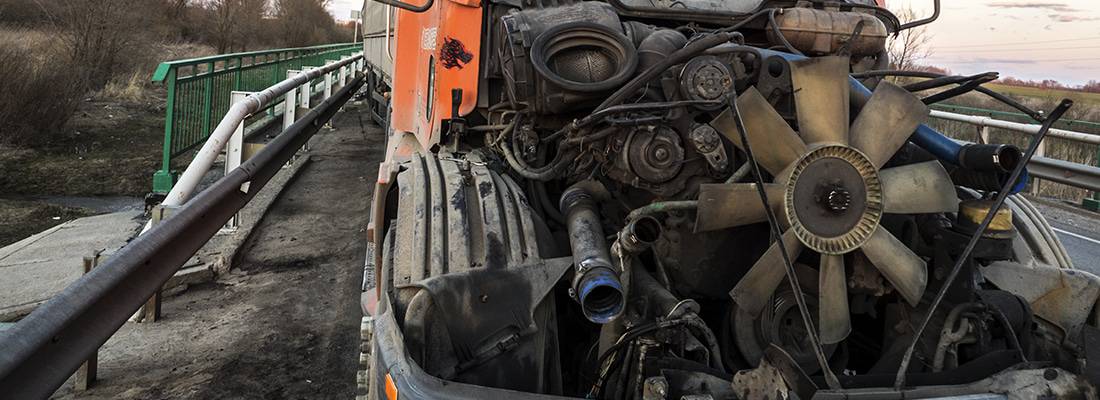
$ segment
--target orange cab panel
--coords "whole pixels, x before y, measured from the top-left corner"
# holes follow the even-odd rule
[[[440,120],[452,118],[452,89],[462,89],[461,115],[469,114],[476,105],[481,42],[482,9],[479,0],[437,0],[429,10],[418,14],[398,9],[396,23],[396,44],[393,77],[392,111],[391,120],[394,131],[413,133],[423,148],[428,148],[439,141]]]

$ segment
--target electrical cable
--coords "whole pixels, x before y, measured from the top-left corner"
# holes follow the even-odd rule
[[[1011,173],[994,200],[982,222],[973,234],[940,288],[917,329],[903,357],[895,379],[894,390],[900,390],[904,387],[906,374],[916,347],[940,304],[980,239],[1011,192],[1022,172],[1037,150],[1039,145],[1056,121],[1073,105],[1073,101],[1069,99],[1063,99],[1059,105],[1054,109],[1033,138],[1021,160]]]
[[[780,29],[775,19],[776,11],[781,12],[782,9],[772,8],[768,14],[768,24],[773,34],[789,52],[799,55],[804,55],[801,51],[797,50],[786,38]]]
[[[975,90],[1018,110],[1026,114],[1035,121],[1041,122],[1046,118],[1036,111],[1000,93],[984,87],[978,86]],[[947,75],[929,72],[917,71],[891,70],[875,70],[851,74],[852,78],[861,79],[870,77],[887,76],[899,76],[929,78],[938,78],[947,76]]]
[[[933,104],[956,97],[974,90],[982,84],[987,83],[995,79],[995,76],[982,76],[959,86],[931,95],[922,99],[922,102],[927,105]]]

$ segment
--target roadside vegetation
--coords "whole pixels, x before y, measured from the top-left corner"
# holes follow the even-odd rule
[[[1034,110],[1050,111],[1064,98],[1075,100],[1075,105],[1063,116],[1063,120],[1070,120],[1100,123],[1100,80],[1092,80],[1082,85],[1072,86],[1053,80],[1032,81],[1003,76],[982,86],[998,92]],[[927,65],[926,59],[933,55],[935,49],[929,47],[931,37],[926,26],[906,31],[891,40],[888,49],[894,69],[923,71],[949,75],[969,75],[987,71],[951,71],[935,66]],[[1097,146],[1049,137],[1044,140],[1046,157],[1097,166],[1100,150]],[[1043,180],[1036,187],[1034,179],[1028,193],[1077,204],[1089,193],[1085,190]],[[976,91],[941,102],[940,104],[978,108],[997,111],[1014,112],[1019,111]],[[972,125],[931,119],[931,126],[954,138],[973,142],[979,140],[979,130]],[[991,129],[990,141],[994,143],[1009,143],[1023,148],[1028,145],[1031,136],[1000,129]],[[1054,127],[1100,135],[1100,127],[1084,124],[1069,126],[1059,124]],[[913,20],[916,14],[910,9],[893,10],[905,22]],[[1039,123],[1029,118],[1010,118],[1003,115],[995,118],[1021,123]],[[903,78],[894,80],[909,84],[917,79]],[[927,96],[935,91],[920,92],[920,96]]]
[[[0,77],[0,171],[0,247],[27,235],[92,211],[50,205],[51,196],[133,196],[137,202],[151,188],[151,175],[158,165],[163,136],[165,90],[149,82],[158,62],[233,52],[353,41],[353,25],[338,24],[325,8],[329,0],[0,0]]]

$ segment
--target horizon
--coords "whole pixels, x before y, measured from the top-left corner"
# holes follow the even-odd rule
[[[999,72],[1001,78],[1011,77],[1023,80],[1039,81],[1052,79],[1069,86],[1080,86],[1092,80],[1100,80],[1100,1],[1088,0],[977,0],[957,1],[943,0],[941,14],[938,20],[926,26],[931,37],[931,55],[918,63],[947,69],[957,74],[971,74],[990,71]],[[327,7],[336,19],[350,20],[350,10],[361,10],[363,0],[333,0]],[[932,14],[932,0],[887,0],[887,7],[894,10],[910,6],[922,17]]]
[[[918,63],[949,69],[954,73],[963,75],[991,71],[1000,72],[1000,77],[1036,81],[1052,79],[1071,86],[1080,86],[1091,80],[1100,80],[1100,2],[1081,0],[1048,1],[1038,0],[970,0],[963,2],[942,1],[940,19],[926,26],[931,36],[931,55]],[[894,11],[910,4],[921,17],[932,14],[932,0],[887,0],[887,7]]]
[[[326,7],[331,15],[338,20],[351,20],[351,11],[360,11],[362,8],[364,0],[332,0]]]

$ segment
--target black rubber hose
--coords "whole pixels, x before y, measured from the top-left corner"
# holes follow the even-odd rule
[[[1018,110],[1026,114],[1034,120],[1042,123],[1045,119],[1041,114],[1014,100],[1000,93],[984,87],[978,86],[975,90]],[[947,76],[947,75],[935,73],[918,71],[890,70],[875,70],[851,74],[852,78],[861,79],[870,77],[887,76],[900,76],[930,78],[938,78]]]
[[[645,70],[610,96],[593,111],[594,113],[614,105],[621,104],[625,99],[661,74],[671,66],[684,62],[702,52],[717,45],[728,42],[737,38],[744,37],[738,32],[717,32],[703,37],[674,52],[660,62]]]
[[[683,34],[675,30],[669,29],[663,29],[655,32],[646,37],[638,46],[637,52],[639,57],[638,68],[644,72],[661,61],[677,50],[683,48],[687,43],[687,37]]]

